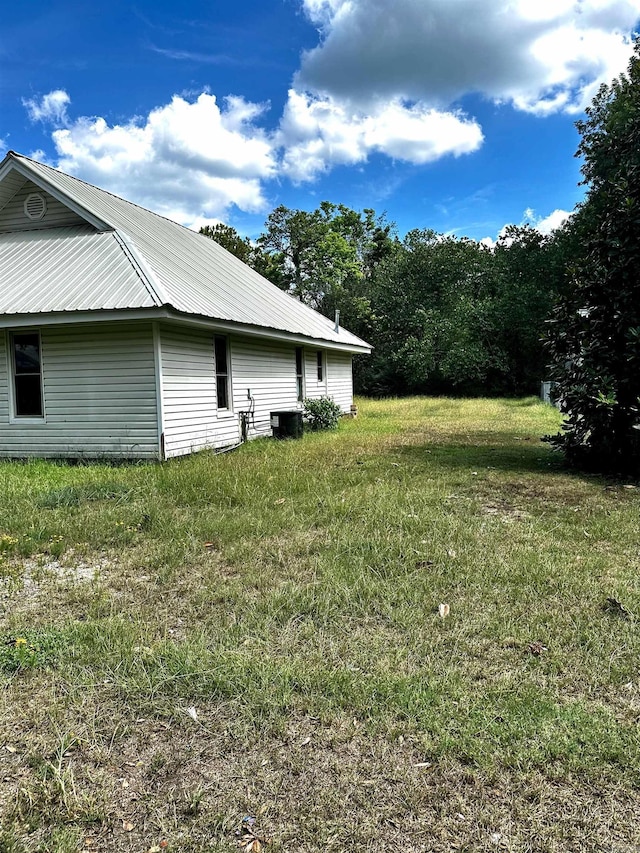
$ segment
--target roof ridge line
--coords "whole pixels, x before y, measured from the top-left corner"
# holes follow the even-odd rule
[[[85,186],[92,190],[108,196],[144,212],[159,218],[173,225],[195,234],[200,234],[191,228],[180,223],[164,215],[145,207],[122,196],[91,183],[47,163],[43,163],[18,152],[11,150],[6,153],[13,155],[17,162],[24,160],[34,164],[38,167],[43,167]],[[112,227],[112,223],[107,223]]]
[[[134,242],[126,233],[118,229],[114,229],[113,234],[116,240],[120,245],[132,264],[152,299],[155,301],[158,307],[171,304],[171,303],[162,285],[154,271]]]

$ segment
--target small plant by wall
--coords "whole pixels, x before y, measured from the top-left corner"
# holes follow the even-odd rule
[[[312,399],[308,398],[304,400],[303,415],[305,423],[311,430],[328,429],[336,429],[338,425],[341,412],[340,406],[330,397],[324,396],[317,399]]]

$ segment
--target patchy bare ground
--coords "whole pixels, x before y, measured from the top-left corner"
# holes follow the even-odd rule
[[[79,844],[86,849],[112,851],[145,851],[165,840],[173,850],[233,849],[244,816],[255,816],[254,832],[269,842],[269,849],[305,851],[386,850],[407,853],[460,850],[561,851],[601,851],[605,853],[637,853],[640,841],[638,817],[640,797],[609,778],[587,784],[570,778],[551,782],[547,773],[507,771],[486,775],[451,761],[431,763],[414,743],[367,737],[347,718],[328,727],[310,719],[290,720],[280,737],[255,738],[246,743],[229,736],[225,723],[203,708],[189,725],[140,719],[129,722],[107,751],[97,753],[76,742],[64,754],[62,764],[68,787],[65,799],[54,781],[38,784],[24,754],[4,751],[0,763],[5,803],[14,796],[26,823],[31,802],[63,810],[71,824],[80,827]],[[46,849],[47,826],[27,831],[28,849]]]
[[[513,401],[385,401],[363,405],[362,415],[334,436],[317,435],[289,445],[256,444],[233,456],[192,458],[163,466],[108,467],[6,466],[7,494],[0,492],[0,573],[6,577],[0,595],[0,853],[237,851],[244,817],[268,851],[399,851],[513,851],[517,853],[640,853],[640,599],[637,488],[567,475],[536,436],[554,429],[555,412]]]

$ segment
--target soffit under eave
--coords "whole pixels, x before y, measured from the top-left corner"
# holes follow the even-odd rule
[[[372,348],[360,347],[347,342],[343,343],[280,331],[266,327],[248,326],[229,321],[184,314],[176,311],[169,305],[158,307],[122,309],[98,309],[91,311],[71,311],[34,314],[0,314],[0,329],[68,325],[82,325],[107,322],[115,323],[153,320],[196,328],[207,329],[224,334],[276,340],[300,346],[361,354],[370,354]]]
[[[28,179],[16,169],[11,169],[6,176],[0,180],[0,211],[6,207],[25,184]]]

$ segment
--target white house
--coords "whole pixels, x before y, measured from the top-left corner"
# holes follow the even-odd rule
[[[368,344],[275,287],[212,240],[120,198],[11,151],[0,164],[0,457],[49,456],[165,459],[204,448],[229,446],[246,437],[270,434],[270,412],[299,408],[303,398],[329,395],[347,412],[352,402],[352,355],[371,351]]]

